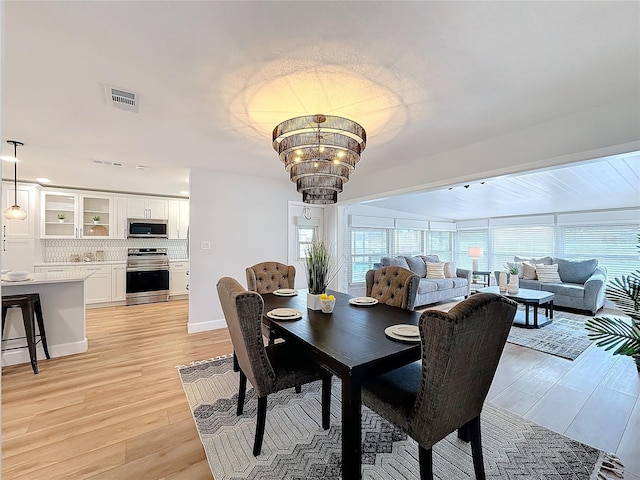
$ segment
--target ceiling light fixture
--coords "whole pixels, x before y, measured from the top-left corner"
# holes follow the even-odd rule
[[[18,160],[17,155],[17,145],[23,146],[24,144],[20,142],[12,140],[8,140],[6,143],[13,144],[14,148],[14,156],[15,160],[14,167],[14,205],[10,206],[4,211],[4,215],[6,219],[13,220],[24,220],[27,216],[27,212],[18,205],[17,198],[17,164]]]
[[[337,202],[337,196],[343,189],[343,184],[349,180],[349,176],[354,170],[366,145],[366,133],[363,127],[354,121],[341,117],[318,114],[298,117],[284,121],[274,128],[272,137],[273,147],[284,164],[292,182],[296,183],[298,192],[302,194],[304,203],[313,204],[332,204]]]

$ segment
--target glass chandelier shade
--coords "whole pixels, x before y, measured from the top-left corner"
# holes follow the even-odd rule
[[[3,213],[5,218],[12,220],[24,220],[27,216],[27,212],[18,205],[17,198],[17,161],[18,163],[17,154],[17,145],[23,146],[23,143],[16,141],[12,140],[8,140],[6,143],[13,144],[14,148],[14,157],[15,161],[14,166],[14,204],[6,209]]]
[[[362,125],[345,118],[318,114],[298,117],[284,121],[274,128],[272,138],[274,148],[290,176],[290,180],[296,184],[297,191],[302,194],[304,203],[313,204],[332,204],[337,202],[337,196],[343,189],[343,185],[349,180],[349,176],[354,170],[366,145],[366,133]]]

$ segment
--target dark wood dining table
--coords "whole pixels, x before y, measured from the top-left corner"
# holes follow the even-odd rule
[[[288,297],[271,294],[263,294],[264,304],[263,320],[277,335],[301,343],[315,360],[341,379],[342,385],[342,465],[343,479],[362,479],[361,466],[361,384],[366,378],[386,372],[420,359],[421,355],[420,343],[403,343],[387,338],[384,332],[385,328],[397,324],[418,325],[420,313],[378,303],[372,306],[356,306],[349,303],[350,295],[328,291],[336,297],[335,309],[329,314],[307,309],[307,292],[300,290],[297,295]],[[294,308],[302,312],[302,319],[290,321],[275,321],[265,314],[275,308]]]

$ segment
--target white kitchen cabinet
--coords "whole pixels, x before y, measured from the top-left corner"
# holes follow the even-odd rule
[[[126,300],[126,264],[113,264],[111,268],[111,301],[122,301]]]
[[[70,266],[58,265],[52,266],[39,266],[35,267],[35,273],[70,273],[78,271],[75,266]]]
[[[39,187],[32,185],[27,185],[18,183],[17,186],[17,204],[27,212],[27,218],[23,220],[9,220],[2,216],[3,232],[3,238],[35,238],[38,213]],[[2,189],[4,193],[2,200],[1,207],[2,212],[9,207],[15,204],[16,198],[16,190],[13,182],[2,182]]]
[[[78,270],[85,273],[92,273],[85,281],[85,303],[88,304],[110,302],[111,298],[112,278],[111,265],[89,265],[85,266],[79,266]]]
[[[127,239],[127,197],[123,196],[114,196],[113,201],[113,214],[111,230],[111,238],[120,239]]]
[[[56,238],[60,239],[75,238],[111,238],[113,211],[113,197],[108,195],[102,195],[90,193],[75,193],[64,191],[51,191],[44,189],[41,195],[41,238]]]
[[[41,195],[41,238],[78,238],[79,233],[77,224],[78,206],[78,194],[57,191],[43,191]]]
[[[189,200],[169,200],[169,207],[168,234],[169,239],[186,239],[189,225]]]
[[[127,202],[127,214],[128,218],[143,219],[155,219],[168,220],[168,201],[165,199],[145,197],[128,197]]]
[[[34,239],[22,238],[4,238],[2,241],[2,269],[8,269],[18,271],[23,271],[34,272]]]
[[[79,238],[110,238],[112,226],[112,211],[113,197],[105,195],[97,195],[79,194],[79,201],[80,206],[79,211],[78,225],[80,229],[79,232]]]
[[[184,295],[188,294],[189,284],[189,262],[170,262],[169,269],[170,267],[170,295]]]

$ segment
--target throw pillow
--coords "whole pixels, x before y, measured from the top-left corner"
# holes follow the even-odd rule
[[[456,278],[457,276],[456,268],[456,264],[453,262],[445,262],[444,265],[444,274],[445,278]]]
[[[539,264],[535,266],[537,276],[539,281],[543,283],[561,283],[562,281],[558,273],[558,264],[546,265]]]
[[[522,278],[524,279],[535,280],[538,278],[536,272],[536,266],[528,262],[523,262],[522,264],[523,270],[523,274]]]
[[[427,269],[427,273],[426,278],[445,278],[444,271],[444,263],[438,262],[439,263],[427,262],[426,265]]]
[[[395,257],[382,257],[381,262],[383,267],[384,266],[397,266],[402,267],[408,270],[410,270],[409,266],[406,260],[403,256],[399,256]]]
[[[429,262],[436,263],[440,262],[438,255],[424,255],[420,256],[425,263]]]
[[[563,282],[567,283],[584,284],[594,272],[598,264],[598,259],[593,259],[580,261],[568,260],[557,258],[555,258],[553,262],[558,264],[558,273]]]
[[[540,264],[546,265],[550,265],[553,263],[553,259],[549,256],[542,257],[538,258],[527,258],[516,256],[514,256],[514,262],[528,262],[535,265]]]
[[[418,256],[410,257],[412,256],[404,256],[405,259],[408,265],[410,270],[423,279],[425,277],[427,272],[426,269],[426,265],[422,258]]]

